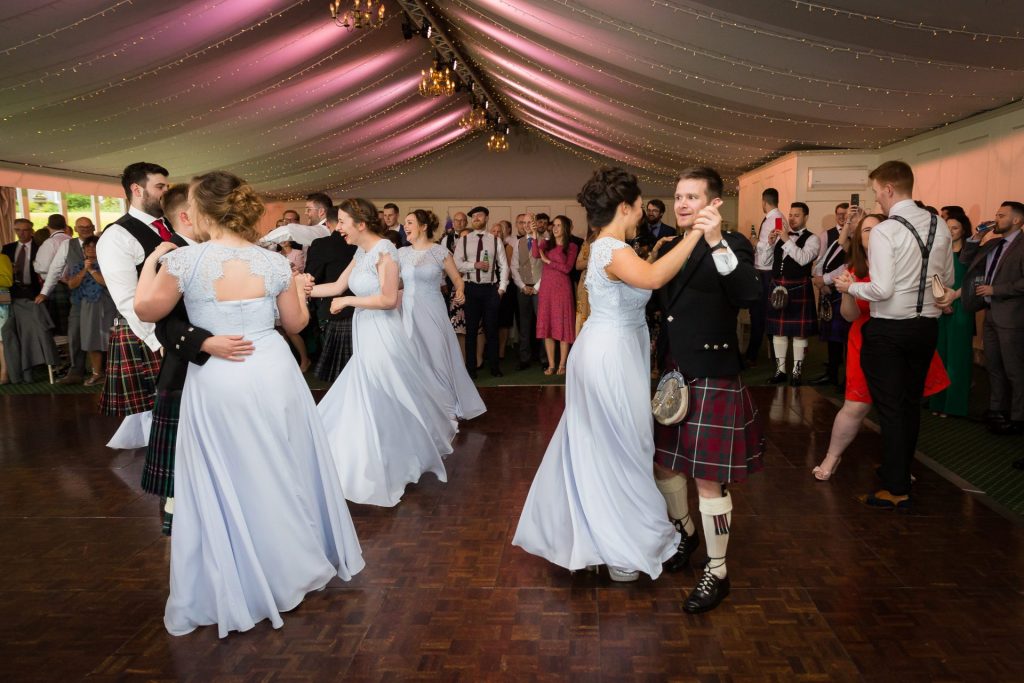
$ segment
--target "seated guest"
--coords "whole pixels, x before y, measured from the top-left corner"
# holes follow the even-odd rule
[[[13,228],[19,240],[3,246],[2,251],[13,264],[13,281],[10,292],[12,301],[9,316],[0,332],[10,380],[14,384],[31,381],[31,368],[42,364],[57,365],[58,354],[53,338],[53,323],[45,307],[34,302],[41,290],[42,282],[31,268],[38,249],[33,239],[33,225],[28,219],[16,219]]]
[[[84,260],[71,266],[68,273],[68,285],[71,290],[71,303],[80,307],[80,313],[78,319],[79,329],[75,336],[82,350],[87,354],[91,368],[91,376],[83,382],[87,386],[101,384],[105,379],[103,371],[103,352],[107,349],[109,342],[109,334],[116,312],[116,307],[107,289],[96,258],[96,245],[99,237],[93,236],[84,240],[83,245]]]

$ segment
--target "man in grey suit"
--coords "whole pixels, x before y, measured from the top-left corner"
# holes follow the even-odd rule
[[[1003,435],[1024,434],[1024,238],[1021,234],[1024,227],[1024,203],[1008,201],[1002,204],[996,214],[995,226],[980,236],[976,235],[966,242],[959,257],[968,268],[962,290],[965,308],[970,311],[986,310],[983,335],[986,364],[990,379],[990,431]]]

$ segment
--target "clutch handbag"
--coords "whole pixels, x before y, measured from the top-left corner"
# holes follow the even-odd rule
[[[932,280],[931,284],[932,292],[933,296],[937,299],[941,298],[945,295],[946,289],[940,280],[938,275],[934,274]]]
[[[678,423],[686,416],[689,406],[689,391],[684,377],[677,371],[673,370],[664,374],[660,379],[651,403],[652,413],[656,421],[660,424],[670,426]]]
[[[781,285],[777,285],[772,291],[770,295],[770,304],[774,310],[781,310],[786,307],[788,300],[788,289]]]

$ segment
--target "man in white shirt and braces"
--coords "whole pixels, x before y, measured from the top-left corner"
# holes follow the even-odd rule
[[[848,272],[834,282],[838,290],[870,302],[871,319],[864,325],[861,362],[881,427],[883,446],[883,461],[879,471],[883,488],[858,498],[865,505],[886,509],[906,509],[910,506],[911,466],[916,449],[920,423],[921,401],[926,375],[937,345],[938,319],[942,312],[932,292],[932,281],[936,276],[947,289],[952,285],[954,277],[951,234],[944,220],[916,206],[912,198],[914,179],[911,167],[900,160],[882,163],[868,175],[881,210],[890,217],[872,229],[868,252],[870,282],[856,283]]]

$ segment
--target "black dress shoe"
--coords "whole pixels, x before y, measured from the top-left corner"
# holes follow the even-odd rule
[[[685,531],[681,529],[681,525],[677,523],[677,527],[682,533],[681,540],[677,548],[677,552],[662,564],[665,572],[676,572],[681,570],[688,566],[691,557],[693,553],[700,545],[700,539],[696,531],[690,536],[685,535]]]
[[[730,593],[730,581],[728,577],[720,579],[706,569],[697,585],[690,594],[684,603],[684,611],[691,614],[697,614],[709,611],[718,606]]]
[[[493,368],[495,369],[491,369],[490,373],[492,377],[503,377],[504,375],[500,368]]]
[[[808,381],[807,384],[811,386],[824,386],[832,384],[837,384],[837,380],[833,377],[827,373],[815,378]]]
[[[786,382],[787,378],[787,374],[785,372],[777,371],[775,373],[769,381],[770,384],[780,384]]]
[[[791,376],[789,380],[789,384],[793,387],[797,387],[802,386],[803,382],[799,373],[794,372]]]

